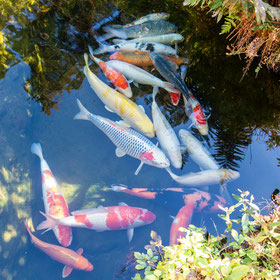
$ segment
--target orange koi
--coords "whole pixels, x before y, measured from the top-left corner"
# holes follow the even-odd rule
[[[29,227],[28,222],[26,219],[25,224],[26,228],[31,238],[33,244],[38,248],[48,255],[53,259],[65,265],[63,269],[62,276],[64,278],[68,276],[69,276],[73,269],[89,271],[93,271],[93,266],[86,258],[82,256],[83,250],[84,249],[80,249],[76,251],[76,252],[70,249],[44,242],[39,239],[32,234]]]

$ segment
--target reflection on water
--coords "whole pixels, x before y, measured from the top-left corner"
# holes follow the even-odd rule
[[[0,67],[2,80],[0,80],[0,222],[1,230],[0,255],[1,279],[31,279],[40,273],[40,279],[57,278],[63,265],[54,262],[31,245],[23,225],[23,220],[32,216],[35,227],[43,220],[38,210],[43,210],[39,161],[31,155],[30,146],[33,141],[41,142],[45,156],[63,192],[71,211],[90,207],[116,205],[123,200],[129,205],[148,209],[157,215],[156,222],[146,227],[136,229],[132,243],[128,244],[125,232],[121,231],[98,233],[81,229],[74,229],[72,249],[84,248],[86,257],[94,264],[95,270],[91,273],[75,271],[70,279],[102,279],[113,279],[114,271],[118,272],[130,250],[141,250],[150,238],[148,233],[153,229],[162,235],[164,244],[168,244],[169,230],[172,222],[168,215],[175,216],[177,210],[135,197],[128,198],[121,193],[113,193],[109,187],[113,183],[127,184],[132,187],[171,187],[177,186],[165,171],[145,165],[138,176],[133,175],[138,165],[136,160],[128,157],[116,158],[115,149],[110,141],[90,123],[72,121],[73,116],[79,111],[75,100],[79,97],[92,113],[116,120],[116,116],[106,111],[89,86],[82,71],[84,65],[83,56],[89,43],[94,49],[98,47],[94,39],[92,26],[111,15],[118,8],[107,1],[94,1],[94,5],[89,1],[71,1],[71,5],[63,1],[50,4],[48,11],[7,26],[5,30],[6,42],[16,53],[8,51],[6,64],[12,68]],[[165,11],[171,14],[170,21],[179,26],[179,30],[187,40],[179,46],[179,53],[189,59],[187,78],[188,85],[203,106],[211,115],[208,121],[210,130],[209,136],[203,138],[192,128],[194,135],[206,143],[220,165],[240,171],[241,179],[229,184],[229,191],[234,193],[237,187],[250,190],[260,201],[262,196],[268,197],[280,181],[277,166],[278,149],[270,152],[265,148],[279,146],[279,77],[263,69],[256,80],[253,72],[239,83],[244,64],[235,57],[225,57],[225,42],[223,37],[218,36],[219,28],[210,16],[182,6],[180,1],[171,0],[151,2],[141,1],[117,1],[120,16],[113,21],[117,24],[124,23],[146,14],[157,11]],[[181,101],[177,108],[171,104],[168,95],[162,90],[157,97],[158,105],[176,131],[190,126]],[[133,100],[144,106],[149,117],[152,100],[152,86],[142,86],[138,89],[133,87]],[[197,166],[185,155],[184,172],[198,172]],[[40,239],[56,244],[54,236],[49,232],[42,236],[35,232]],[[193,215],[193,222],[199,226],[205,217],[199,213]],[[105,79],[96,65],[91,65],[92,71]],[[207,218],[206,225],[209,231],[214,230],[212,222]],[[218,187],[214,186],[211,192],[218,192]],[[6,25],[1,20],[1,29]],[[105,54],[102,59],[108,59]],[[210,217],[216,219],[215,214]]]

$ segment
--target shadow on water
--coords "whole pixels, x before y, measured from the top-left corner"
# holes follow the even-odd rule
[[[82,159],[89,159],[87,147],[69,148],[67,156],[59,158],[55,154],[57,148],[71,147],[71,141],[77,142],[82,137],[88,137],[86,133],[77,135],[63,136],[63,147],[53,148],[57,135],[46,135],[45,127],[50,128],[54,121],[61,122],[62,134],[68,129],[63,127],[63,117],[55,117],[55,111],[62,107],[61,97],[80,89],[85,77],[82,70],[84,65],[83,55],[89,44],[97,49],[97,44],[93,36],[92,26],[117,10],[121,12],[119,17],[114,20],[116,24],[127,22],[146,14],[159,11],[165,11],[171,14],[170,21],[176,24],[180,33],[187,39],[179,48],[180,55],[188,58],[189,62],[186,82],[203,107],[211,114],[209,121],[209,137],[199,139],[206,142],[214,152],[214,156],[221,166],[238,170],[246,151],[252,142],[252,137],[258,135],[267,139],[267,147],[272,148],[280,144],[279,130],[280,98],[279,76],[262,68],[256,80],[253,70],[241,81],[242,69],[246,64],[237,57],[227,57],[225,53],[226,39],[218,34],[220,29],[211,17],[200,11],[183,7],[181,1],[172,0],[160,1],[100,1],[61,1],[48,1],[37,11],[21,13],[19,9],[12,20],[8,16],[1,18],[0,27],[5,29],[7,52],[0,62],[0,118],[0,215],[1,237],[0,254],[6,266],[1,270],[1,279],[28,279],[32,272],[41,270],[41,262],[45,262],[44,272],[56,277],[57,273],[52,271],[53,262],[49,262],[49,258],[35,249],[28,252],[35,263],[26,263],[26,249],[29,243],[23,224],[23,219],[33,216],[35,226],[42,220],[38,209],[43,210],[41,187],[39,160],[30,155],[30,143],[38,139],[41,143],[45,136],[50,141],[43,142],[43,151],[54,174],[60,174],[59,182],[71,210],[111,203],[115,204],[123,198],[120,194],[112,198],[108,193],[108,181],[116,179],[110,162],[98,175],[94,167],[107,158],[94,155],[96,164],[83,163]],[[96,240],[87,247],[87,256],[91,256],[97,266],[103,264],[97,260],[100,251],[110,263],[111,249],[115,248],[114,257],[124,259],[127,253],[116,247],[114,240],[127,241],[124,232],[107,232],[101,235],[86,230],[81,232],[74,229],[75,239],[72,247],[77,249],[86,240]],[[157,102],[173,127],[189,123],[181,101],[178,107],[172,105],[165,91],[161,90],[157,97]],[[134,90],[134,100],[141,97],[147,106],[151,106],[152,87],[146,86]],[[27,102],[28,97],[41,104],[41,109],[46,115],[38,113],[35,109],[35,104]],[[73,103],[70,107],[64,108],[66,118],[73,117]],[[132,198],[133,202],[149,207],[147,203]],[[104,279],[109,279],[110,271],[104,271]],[[99,72],[97,65],[91,65],[95,73]],[[80,165],[70,161],[74,157]],[[82,276],[81,272],[75,272],[77,277]],[[184,161],[188,161],[188,156],[184,155]],[[56,268],[62,270],[62,266],[58,264]],[[48,241],[56,242],[54,237]],[[136,247],[142,245],[137,241]],[[139,229],[139,237],[143,229]],[[15,263],[19,266],[16,270]]]

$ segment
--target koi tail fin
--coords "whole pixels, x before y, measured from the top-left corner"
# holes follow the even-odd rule
[[[102,61],[94,56],[94,52],[91,46],[88,46],[88,47],[90,54],[91,59],[99,65],[99,62]]]
[[[155,86],[153,88],[153,102],[157,102],[155,100],[155,98],[158,92],[158,88],[159,87]]]
[[[227,189],[226,183],[222,182],[220,184],[220,195],[231,205],[233,205],[233,202],[229,193]]]
[[[38,230],[46,229],[51,228],[53,228],[59,224],[59,218],[56,218],[52,216],[47,214],[40,211],[41,214],[46,217],[46,220],[40,223],[36,228]]]
[[[107,34],[102,35],[103,39],[105,40],[109,39],[113,37],[118,37],[122,39],[127,39],[127,37],[126,33],[122,30],[115,29],[108,26],[104,26],[106,27],[103,27],[103,30],[108,33],[105,33]]]
[[[90,113],[82,104],[79,100],[80,99],[77,99],[77,103],[79,107],[80,111],[80,112],[75,115],[73,119],[75,120],[79,119],[84,120],[89,120],[89,117]]]
[[[96,39],[97,43],[98,41],[99,47],[100,48],[98,48],[93,51],[94,50],[90,47],[89,46],[89,50],[92,56],[95,55],[104,53],[108,51],[108,45],[103,44],[100,40]]]
[[[33,143],[31,146],[31,152],[36,155],[41,159],[39,160],[41,160],[45,159],[43,157],[42,149],[40,143]]]

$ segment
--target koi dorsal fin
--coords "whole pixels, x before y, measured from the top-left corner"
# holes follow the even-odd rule
[[[64,278],[68,277],[71,273],[73,269],[72,267],[68,266],[64,266],[62,273],[62,277]]]
[[[77,250],[76,253],[81,256],[83,252],[83,248],[81,248]]]

